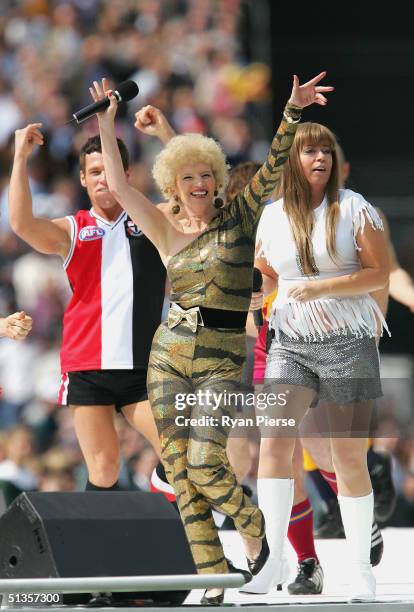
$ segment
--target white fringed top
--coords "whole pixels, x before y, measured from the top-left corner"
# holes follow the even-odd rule
[[[389,331],[384,318],[375,300],[368,294],[343,297],[334,295],[305,302],[299,302],[286,296],[289,288],[296,284],[314,280],[320,280],[350,274],[361,269],[356,238],[359,231],[363,232],[367,220],[375,230],[384,230],[382,220],[374,208],[360,195],[348,189],[339,190],[340,215],[338,221],[336,234],[337,256],[334,262],[327,251],[325,221],[327,205],[327,198],[314,210],[315,220],[312,240],[314,260],[319,273],[313,276],[308,276],[303,273],[287,214],[283,211],[283,198],[266,206],[258,226],[256,241],[259,248],[259,253],[279,275],[277,296],[270,311],[269,325],[274,331],[277,339],[280,331],[295,339],[303,338],[307,340],[323,339],[328,333],[344,334],[349,330],[356,336],[376,336],[379,322],[382,336],[383,328]]]

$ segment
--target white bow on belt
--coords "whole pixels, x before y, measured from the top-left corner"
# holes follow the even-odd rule
[[[199,307],[194,307],[187,310],[182,309],[178,304],[172,303],[170,308],[168,312],[168,318],[167,322],[169,329],[172,329],[183,321],[187,323],[193,333],[196,333],[198,325],[204,326]]]

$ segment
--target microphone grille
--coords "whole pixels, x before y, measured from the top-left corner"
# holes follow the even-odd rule
[[[139,88],[136,82],[132,80],[128,80],[121,83],[116,87],[116,91],[118,92],[120,96],[123,101],[128,101],[136,97],[139,92]]]

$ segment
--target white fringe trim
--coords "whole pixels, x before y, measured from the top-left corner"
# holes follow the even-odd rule
[[[379,230],[384,231],[384,228],[382,220],[380,216],[373,206],[368,203],[364,201],[358,209],[354,216],[352,220],[353,226],[353,238],[355,249],[359,251],[363,250],[357,245],[356,238],[359,231],[363,233],[365,226],[366,220],[367,218],[371,226],[375,230]]]
[[[350,297],[340,299],[326,298],[305,302],[290,302],[278,308],[276,304],[277,300],[273,303],[270,315],[270,328],[274,330],[277,341],[281,332],[294,339],[304,339],[308,341],[326,338],[329,334],[344,335],[350,332],[357,337],[377,337],[379,325],[382,337],[384,328],[390,337],[391,335],[386,322],[380,309],[375,301],[371,296]]]

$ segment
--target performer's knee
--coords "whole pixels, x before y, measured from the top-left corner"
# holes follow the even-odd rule
[[[89,480],[96,485],[102,487],[111,487],[118,479],[120,464],[119,453],[103,452],[95,456],[88,463]]]
[[[363,470],[367,470],[366,459],[366,453],[361,452],[361,449],[357,447],[353,447],[352,444],[346,444],[340,445],[339,443],[338,447],[333,447],[332,451],[334,467],[336,472],[341,475],[351,475],[356,474]]]
[[[295,438],[277,438],[263,437],[261,441],[260,450],[260,457],[266,459],[272,459],[277,462],[292,461],[295,445]]]

